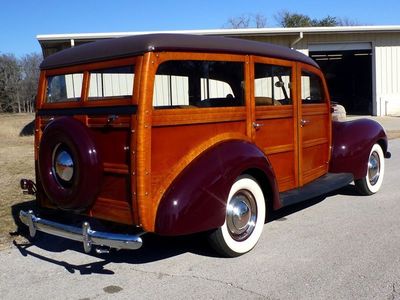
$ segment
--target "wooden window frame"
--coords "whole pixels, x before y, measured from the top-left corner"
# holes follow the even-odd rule
[[[248,108],[250,104],[250,90],[248,85],[249,71],[248,67],[249,59],[248,55],[225,54],[211,53],[181,52],[162,52],[158,53],[153,53],[153,59],[151,63],[151,69],[148,74],[148,88],[149,90],[148,99],[151,103],[153,121],[153,126],[158,126],[184,124],[195,124],[234,121],[245,121]],[[244,81],[244,105],[236,107],[221,107],[183,108],[168,108],[158,109],[152,105],[153,90],[156,73],[159,65],[165,62],[176,60],[216,61],[227,62],[239,62],[243,63],[244,71],[243,77]],[[186,117],[190,114],[191,118]]]
[[[129,57],[129,58],[109,60],[110,61],[99,62],[66,67],[42,71],[41,76],[41,83],[40,85],[42,89],[37,105],[38,109],[54,109],[69,108],[90,107],[119,106],[137,104],[139,92],[139,80],[142,61],[142,57]],[[121,67],[124,66],[134,66],[134,71],[135,77],[132,96],[128,98],[120,98],[122,99],[115,98],[109,99],[105,98],[100,100],[89,100],[88,97],[90,81],[90,72],[92,71],[117,67]],[[70,102],[66,102],[46,103],[47,83],[47,79],[52,76],[67,74],[73,74],[76,73],[83,73],[82,91],[80,99],[78,101]]]

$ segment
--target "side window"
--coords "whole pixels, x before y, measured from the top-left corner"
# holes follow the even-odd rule
[[[49,103],[66,102],[70,102],[79,101],[81,97],[82,86],[83,80],[83,73],[76,73],[72,74],[66,74],[51,76],[47,77],[47,83],[46,102]]]
[[[119,67],[106,69],[96,70],[90,72],[89,96],[88,97],[89,100],[112,99],[130,98],[133,94],[134,78],[134,66],[125,66]]]
[[[304,70],[303,69],[301,77],[301,98],[303,104],[316,104],[325,102],[324,92],[322,83],[321,79],[317,74]]]
[[[292,104],[291,85],[291,79],[292,71],[291,67],[280,66],[257,63],[255,65],[255,79],[254,83],[255,95],[255,101],[257,106],[276,105],[288,105]]]
[[[153,106],[158,109],[165,108],[207,107],[219,107],[244,106],[244,90],[243,86],[244,78],[244,65],[240,62],[210,61],[199,61],[189,60],[187,61],[168,61],[161,64],[158,68],[155,78],[153,96]]]

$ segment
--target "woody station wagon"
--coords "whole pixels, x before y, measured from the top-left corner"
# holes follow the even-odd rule
[[[330,100],[325,80],[317,64],[310,58],[296,51],[270,44],[230,38],[167,34],[154,34],[97,41],[61,51],[46,58],[41,65],[35,124],[35,156],[36,182],[22,179],[21,188],[36,195],[39,211],[20,211],[20,219],[28,226],[32,237],[39,231],[83,242],[85,252],[91,251],[92,246],[122,249],[139,249],[145,233],[174,236],[207,231],[210,243],[222,256],[238,256],[251,250],[260,238],[268,212],[333,191],[354,181],[356,189],[363,195],[374,194],[381,188],[384,174],[384,158],[390,157],[386,134],[379,124],[370,120],[343,122],[332,121]],[[58,216],[75,216],[79,223],[60,222]],[[128,225],[129,233],[115,230],[114,224]],[[103,231],[95,229],[100,224]]]

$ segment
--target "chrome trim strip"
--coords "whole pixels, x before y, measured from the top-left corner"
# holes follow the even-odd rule
[[[55,222],[38,217],[31,211],[26,212],[21,210],[19,216],[21,221],[28,226],[31,237],[34,237],[37,230],[43,232],[68,239],[83,242],[84,250],[88,254],[91,250],[93,245],[106,246],[111,248],[135,250],[140,248],[143,242],[140,235],[145,234],[133,235],[110,233],[92,230],[88,222],[84,222],[81,228]]]

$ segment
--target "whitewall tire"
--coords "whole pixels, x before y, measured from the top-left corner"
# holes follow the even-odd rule
[[[367,164],[368,164],[367,168],[367,172],[366,176],[361,179],[355,181],[356,188],[360,194],[365,195],[370,195],[374,194],[379,191],[382,185],[385,170],[384,159],[384,154],[382,148],[379,144],[374,144],[370,152]]]
[[[210,234],[210,243],[215,250],[222,255],[228,257],[233,257],[241,255],[251,250],[257,243],[261,235],[265,221],[266,211],[265,199],[262,191],[256,180],[252,176],[244,175],[238,178],[231,187],[228,198],[226,209],[226,216],[224,225]]]

